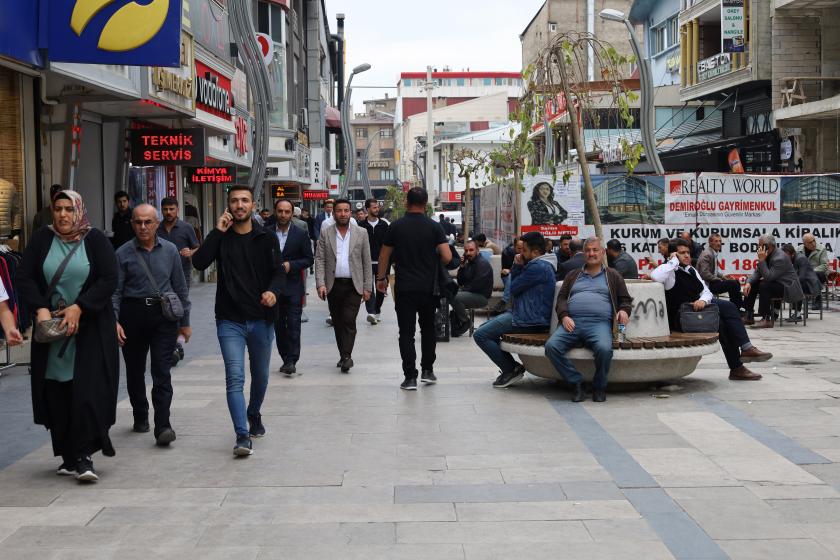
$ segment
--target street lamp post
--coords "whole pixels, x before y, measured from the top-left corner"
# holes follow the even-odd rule
[[[640,125],[641,135],[647,158],[656,174],[664,174],[664,169],[657,150],[654,129],[654,115],[655,117],[653,83],[649,60],[642,55],[640,46],[634,32],[633,26],[623,12],[613,9],[605,9],[600,12],[600,17],[605,20],[624,23],[627,28],[634,53],[639,63],[640,73],[640,94],[641,98]]]
[[[366,71],[371,68],[371,64],[365,63],[354,68],[348,80],[345,92],[344,101],[341,108],[342,132],[342,136],[345,148],[345,163],[344,174],[345,176],[341,191],[342,196],[346,197],[348,192],[351,179],[351,174],[355,174],[355,145],[353,141],[353,136],[350,123],[352,107],[351,101],[352,89],[352,82],[355,75]]]
[[[381,129],[374,133],[370,138],[362,154],[361,169],[361,176],[366,200],[372,197],[371,188],[367,165],[368,163],[368,153],[374,139],[384,133],[386,129]]]

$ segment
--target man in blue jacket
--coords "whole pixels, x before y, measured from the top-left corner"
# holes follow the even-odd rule
[[[504,313],[485,323],[475,332],[473,337],[476,343],[500,369],[501,373],[492,385],[497,388],[505,388],[523,379],[525,368],[513,359],[510,353],[501,350],[500,343],[502,335],[509,333],[533,333],[548,332],[554,303],[555,271],[551,263],[545,258],[545,240],[542,234],[535,232],[528,232],[521,238],[524,245],[522,253],[516,256],[510,274],[510,289],[513,300],[512,310]]]
[[[283,363],[279,371],[291,378],[296,372],[296,364],[300,356],[301,321],[303,297],[305,292],[304,273],[313,263],[313,254],[309,237],[305,230],[292,225],[294,207],[291,202],[285,199],[278,199],[275,203],[275,225],[272,229],[279,241],[281,266],[286,276],[286,282],[277,303],[279,312],[275,325],[275,341]]]

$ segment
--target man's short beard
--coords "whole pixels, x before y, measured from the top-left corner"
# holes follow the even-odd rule
[[[235,214],[231,214],[235,217],[233,217],[233,221],[236,223],[244,223],[250,221],[251,221],[252,216],[252,212],[248,212],[245,216],[245,217],[241,219],[237,218]]]
[[[336,225],[343,227],[348,226],[350,221],[349,217],[345,220],[341,220],[337,218],[336,219],[335,221]]]

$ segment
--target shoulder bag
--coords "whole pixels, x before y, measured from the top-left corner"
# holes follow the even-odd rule
[[[717,333],[719,330],[719,310],[716,304],[708,303],[701,311],[695,311],[691,303],[683,303],[680,307],[680,323],[683,333]]]
[[[175,292],[169,291],[163,292],[155,280],[151,271],[137,248],[134,248],[137,259],[146,273],[151,285],[155,291],[155,297],[159,298],[163,317],[170,321],[178,321],[184,317],[184,309],[180,298]]]
[[[36,323],[33,335],[34,340],[39,343],[48,344],[66,338],[67,332],[67,326],[61,327],[63,321],[62,317],[57,316],[57,312],[61,311],[66,306],[66,302],[62,298],[58,302],[57,309],[51,311],[51,318],[47,320]],[[46,295],[47,301],[51,298],[70,260],[75,253],[82,245],[87,234],[85,234],[63,259],[53,276],[48,287]]]

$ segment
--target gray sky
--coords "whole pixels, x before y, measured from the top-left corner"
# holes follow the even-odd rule
[[[372,69],[354,78],[353,86],[396,86],[401,71],[425,71],[427,64],[440,69],[447,64],[454,72],[468,68],[473,71],[519,71],[521,67],[520,34],[542,4],[544,0],[519,0],[515,2],[499,0],[326,0],[331,32],[336,32],[335,13],[344,13],[348,69],[368,61]],[[363,109],[362,100],[384,96],[385,91],[395,97],[397,89],[366,89],[354,87],[353,96],[354,111],[359,112]]]

